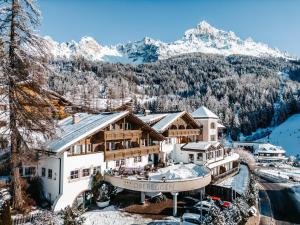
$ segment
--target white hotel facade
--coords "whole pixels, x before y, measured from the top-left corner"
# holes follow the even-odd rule
[[[59,122],[57,130],[57,137],[43,144],[44,153],[40,157],[37,164],[33,170],[43,181],[45,197],[51,202],[54,212],[74,203],[75,199],[82,193],[90,190],[93,175],[98,171],[103,174],[109,170],[122,167],[135,168],[142,168],[147,165],[155,165],[162,164],[166,166],[182,163],[195,164],[209,169],[210,174],[201,181],[190,181],[191,189],[209,184],[211,180],[215,180],[219,176],[226,175],[238,168],[238,155],[226,151],[219,140],[221,131],[224,127],[218,122],[219,118],[205,107],[201,107],[192,114],[185,112],[158,114],[135,115],[128,111],[108,113],[92,114],[80,113]],[[171,187],[181,191],[180,183],[176,183]],[[107,181],[114,180],[110,176]],[[115,184],[120,184],[120,178]],[[189,187],[188,181],[185,188]]]

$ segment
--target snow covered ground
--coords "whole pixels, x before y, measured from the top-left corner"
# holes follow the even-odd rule
[[[232,187],[235,191],[241,194],[245,192],[248,186],[249,180],[249,171],[247,167],[248,166],[242,165],[240,166],[240,170],[238,174],[225,180],[218,184],[216,185],[220,186],[230,188]]]
[[[138,225],[154,224],[156,223],[161,225],[165,224],[161,221],[157,221],[153,220],[150,218],[146,218],[139,214],[132,214],[120,211],[113,206],[110,206],[106,208],[101,210],[95,210],[87,212],[83,215],[86,218],[85,225]],[[171,217],[167,219],[166,218],[165,225],[167,220],[174,223],[179,222],[178,218],[175,218]]]
[[[290,169],[282,168],[273,168],[271,169],[259,169],[259,172],[267,175],[275,177],[289,180],[290,177],[292,177],[295,181],[300,182],[300,169],[296,168],[288,168]]]
[[[193,164],[179,164],[171,166],[159,169],[157,172],[148,174],[152,180],[162,180],[163,176],[166,180],[189,179],[194,178],[201,176],[204,176],[209,173],[208,169],[204,167]]]
[[[300,154],[300,114],[295,114],[289,118],[283,123],[274,129],[270,135],[269,140],[267,137],[259,140],[260,141],[268,142],[268,141],[274,145],[280,146],[284,148],[286,150],[286,154],[289,155],[295,155]]]

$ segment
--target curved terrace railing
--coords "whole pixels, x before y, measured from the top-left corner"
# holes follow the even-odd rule
[[[105,175],[105,181],[109,182],[113,185],[118,187],[135,191],[148,192],[178,192],[189,191],[201,188],[207,186],[211,181],[211,176],[210,172],[205,175],[193,178],[184,179],[170,180],[152,180],[140,179],[133,177],[126,177],[110,175]]]

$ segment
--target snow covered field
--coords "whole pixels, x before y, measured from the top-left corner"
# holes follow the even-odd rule
[[[149,218],[146,218],[139,214],[132,214],[120,211],[113,206],[110,206],[106,208],[101,210],[96,210],[90,211],[85,213],[84,216],[86,218],[85,225],[139,225],[154,224],[156,223],[161,225],[165,224],[161,221],[156,221]],[[171,217],[172,218],[168,219],[166,220],[174,223],[179,222],[179,220]]]
[[[286,150],[286,154],[289,155],[295,155],[300,154],[300,114],[295,114],[289,118],[283,123],[281,124],[273,130],[269,138],[269,141],[267,137],[262,139],[259,140],[267,142],[268,141],[274,145],[277,145],[282,147]]]

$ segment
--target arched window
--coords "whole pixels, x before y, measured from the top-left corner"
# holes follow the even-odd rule
[[[185,129],[185,126],[184,125],[180,125],[179,128],[180,129]]]
[[[215,123],[213,121],[210,126],[211,129],[215,129]]]
[[[172,125],[170,128],[171,130],[175,130],[173,129],[177,130],[177,126],[176,125]]]

